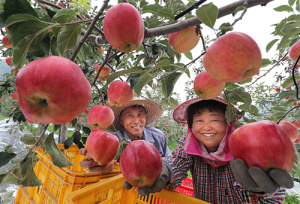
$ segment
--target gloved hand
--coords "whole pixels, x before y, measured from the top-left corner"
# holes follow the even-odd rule
[[[138,189],[138,193],[142,196],[146,196],[150,194],[150,193],[154,193],[162,191],[165,186],[170,180],[173,174],[171,167],[168,163],[163,160],[162,161],[163,165],[162,166],[162,170],[160,175],[157,179],[155,183],[150,187],[146,187],[140,188]],[[125,180],[124,184],[124,188],[128,190],[132,188],[132,186]]]
[[[286,188],[293,188],[294,184],[292,177],[284,171],[280,169],[271,169],[270,171],[266,172],[261,169],[257,167],[252,167],[248,168],[244,161],[241,159],[231,159],[230,162],[231,168],[236,179],[245,189],[252,192],[272,194],[278,190],[280,186]]]

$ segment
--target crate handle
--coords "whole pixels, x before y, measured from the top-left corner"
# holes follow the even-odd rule
[[[114,190],[113,189],[109,189],[107,199],[104,201],[100,203],[103,204],[111,204],[112,203],[112,199]]]

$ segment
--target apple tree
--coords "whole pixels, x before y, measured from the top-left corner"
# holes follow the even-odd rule
[[[5,58],[12,57],[11,63],[14,69],[10,74],[5,74],[4,79],[0,85],[0,96],[11,96],[16,90],[15,81],[18,76],[16,72],[35,60],[44,59],[52,55],[66,58],[78,65],[91,86],[92,96],[87,110],[98,104],[106,105],[108,98],[107,90],[112,82],[118,80],[128,83],[138,97],[155,100],[161,108],[165,108],[169,117],[173,109],[179,105],[180,99],[174,88],[184,74],[191,77],[192,73],[198,74],[205,69],[202,64],[207,51],[212,41],[226,35],[227,32],[234,31],[234,26],[237,21],[242,21],[242,17],[247,14],[247,10],[260,5],[268,6],[269,0],[253,0],[233,2],[227,6],[219,8],[212,3],[190,0],[185,1],[179,0],[152,1],[140,0],[119,0],[118,4],[124,3],[132,5],[140,14],[142,18],[142,23],[135,21],[127,21],[122,18],[112,20],[113,16],[105,19],[108,10],[117,5],[111,5],[109,1],[105,0],[93,7],[90,0],[75,0],[69,1],[47,0],[0,0],[0,23],[2,36],[1,55]],[[292,122],[300,120],[299,105],[290,105],[298,101],[298,85],[294,82],[300,79],[291,59],[283,60],[288,54],[289,49],[298,39],[300,32],[298,25],[300,15],[294,13],[274,26],[273,39],[268,45],[266,50],[275,49],[279,52],[273,59],[262,59],[260,68],[270,70],[283,64],[289,67],[289,74],[276,76],[278,85],[270,88],[260,81],[268,72],[250,77],[243,81],[226,83],[221,96],[239,108],[239,113],[235,112],[230,107],[226,113],[227,122],[235,120],[237,115],[241,116],[240,125],[261,120],[271,120],[277,123],[284,118]],[[10,165],[9,170],[0,176],[2,184],[10,183],[27,186],[34,186],[42,184],[35,175],[33,169],[37,160],[35,150],[38,146],[46,150],[54,160],[54,164],[60,167],[69,166],[70,162],[63,156],[57,147],[54,138],[54,132],[45,134],[49,124],[40,123],[37,132],[31,135],[26,135],[20,140],[31,146],[28,152],[17,162],[12,162],[18,153],[12,153],[8,147],[1,153],[1,166]],[[85,144],[86,139],[91,132],[91,128],[86,122],[88,110],[83,112],[71,121],[67,121],[63,124],[53,124],[53,130],[62,129],[62,134],[59,142],[64,144],[66,148],[74,143],[81,147]],[[191,35],[201,43],[203,49],[198,52],[198,56],[194,56],[190,50],[185,50],[181,53],[169,43],[168,35],[194,27],[195,31],[185,35],[183,39],[193,39]],[[140,44],[136,47],[128,50],[129,44],[122,44],[124,39],[130,38],[136,31],[118,33],[122,26],[114,26],[118,24],[123,25],[124,29],[131,24],[142,28],[143,33]],[[9,108],[14,108],[9,115],[17,124],[23,125],[29,122],[21,110],[18,103],[13,103]],[[300,12],[299,0],[290,0],[274,10],[280,12]],[[214,27],[216,21],[222,21],[222,17],[231,14],[236,18],[233,22],[223,22],[219,28]],[[210,37],[200,29],[203,24],[215,30],[216,36]],[[67,122],[71,123],[75,129],[74,134],[66,140],[66,130]],[[191,86],[193,79],[187,84],[188,98],[196,95]],[[279,92],[273,91],[280,83],[283,90]],[[106,26],[116,30],[107,35]],[[289,96],[287,103],[281,102],[285,96]],[[188,59],[189,63],[183,63],[183,55]],[[110,35],[117,35],[122,37],[110,39]],[[71,73],[61,75],[66,78],[72,75]],[[60,100],[65,100],[63,94]],[[270,103],[276,100],[276,105]],[[110,22],[105,26],[104,21]],[[6,35],[8,40],[3,40]],[[78,118],[84,118],[81,122]]]

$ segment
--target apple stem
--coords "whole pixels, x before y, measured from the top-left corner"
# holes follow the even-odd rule
[[[40,99],[39,103],[41,106],[42,107],[47,107],[48,106],[47,99]]]

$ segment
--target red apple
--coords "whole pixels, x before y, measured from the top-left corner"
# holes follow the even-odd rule
[[[104,67],[103,67],[98,77],[99,80],[102,81],[106,81],[109,76],[110,76],[111,70],[110,68]],[[99,69],[100,69],[101,65],[100,64],[96,64],[95,67],[96,74],[97,74]]]
[[[84,113],[89,113],[89,109],[87,108],[85,111],[84,109]]]
[[[300,119],[298,122],[294,121],[293,124],[298,128],[300,128]]]
[[[13,47],[12,43],[11,45],[8,39],[7,35],[5,35],[2,40],[3,45],[8,49],[10,48],[14,48]]]
[[[102,56],[104,53],[104,48],[103,47],[99,48],[97,46],[96,51],[98,51]]]
[[[289,58],[294,62],[296,62],[298,56],[300,52],[300,41],[298,40],[297,42],[290,47],[289,52]],[[300,65],[300,59],[297,64]]]
[[[275,90],[275,91],[279,92],[280,91],[280,87],[276,87]]]
[[[290,97],[288,96],[283,97],[286,99],[287,99]]]
[[[220,81],[215,79],[212,77],[204,70],[197,75],[194,80],[194,90],[197,95],[201,98],[207,100],[212,99],[220,95],[223,90],[225,87],[225,82]]]
[[[11,98],[15,101],[17,101],[17,93],[15,92],[13,92],[11,96]]]
[[[298,139],[294,141],[294,144],[299,144],[300,143],[300,139]]]
[[[140,13],[135,7],[128,3],[121,3],[111,7],[107,12],[104,19],[103,24],[103,30],[105,37],[110,45],[116,49],[126,53],[135,50],[140,47],[143,41],[144,37],[144,22]]]
[[[119,106],[123,106],[130,102],[133,98],[135,96],[135,92],[132,90],[131,89],[130,85],[126,82],[125,81],[115,80],[109,85],[107,93],[108,98],[112,105]]]
[[[66,8],[66,6],[63,2],[59,1],[61,2],[58,2],[58,6],[65,8]]]
[[[19,71],[19,68],[18,70],[14,70],[14,68],[12,68],[11,70],[11,74],[12,72],[15,77],[17,75]]]
[[[7,26],[6,28],[5,26],[5,31],[8,32]]]
[[[297,104],[297,102],[294,102],[293,105],[296,106]]]
[[[266,117],[271,117],[271,115],[266,115]]]
[[[94,105],[90,110],[88,114],[88,122],[91,127],[92,125],[92,131],[103,130],[104,130],[110,126],[113,122],[115,118],[114,115],[114,113],[110,107],[101,105]]]
[[[251,37],[246,34],[238,32],[230,32],[225,34],[220,37],[208,48],[203,60],[203,64],[207,72],[214,78],[220,81],[227,82],[241,82],[253,76],[258,74],[262,63],[262,55],[259,47],[255,41]]]
[[[267,171],[271,168],[276,168],[281,169],[288,173],[291,171],[294,165],[294,149],[289,137],[285,131],[280,126],[273,122],[269,121],[259,121],[257,122],[249,123],[241,126],[233,131],[230,138],[229,142],[232,154],[235,159],[239,158],[245,161],[245,162],[249,168],[255,166],[260,168],[265,171]]]
[[[58,56],[51,56],[36,60],[29,63],[21,69],[16,78],[15,84],[18,97],[18,104],[25,117],[34,122],[45,123],[63,124],[68,122],[80,115],[89,105],[92,95],[91,87],[87,79],[79,66],[72,61],[66,58]]]
[[[172,33],[169,35],[168,42],[173,48],[175,52],[180,53],[184,53],[188,52],[194,48],[198,43],[200,38],[200,35],[197,35],[196,28],[196,26],[194,26],[189,28],[173,33]]]
[[[159,176],[161,172],[162,168],[162,161],[159,153],[155,146],[149,142],[144,140],[134,140],[128,144],[122,153],[120,159],[120,167],[121,171],[125,178],[128,183],[135,187],[141,188],[146,186],[151,187]]]
[[[279,126],[283,128],[289,137],[292,142],[296,140],[298,137],[299,133],[298,129],[293,123],[286,121],[281,121],[279,124]]]
[[[272,105],[277,103],[275,102],[277,101],[272,101],[271,103]]]
[[[12,57],[7,57],[6,59],[6,63],[10,66],[14,66],[12,62],[11,63]]]
[[[105,165],[112,161],[116,155],[118,151],[119,147],[119,141],[117,137],[111,134],[107,133],[103,131],[95,131],[90,134],[87,139],[86,143],[86,147],[87,153],[86,155],[89,160],[93,159],[96,162],[101,166]]]
[[[281,61],[284,61],[288,59],[289,57],[290,56],[285,56],[284,59],[283,57]]]

